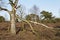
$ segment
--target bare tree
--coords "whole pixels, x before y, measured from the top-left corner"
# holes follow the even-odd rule
[[[39,9],[35,4],[32,8],[31,10],[30,8],[30,12],[34,14],[39,15],[40,10]],[[37,18],[35,15],[35,23]]]
[[[23,18],[24,20],[25,11],[25,7],[24,6],[20,4],[20,8],[17,9],[17,13],[21,20],[21,22]]]
[[[3,10],[8,12],[10,16],[11,26],[11,30],[10,30],[13,35],[16,34],[15,22],[16,17],[15,19],[16,15],[15,17],[16,11],[20,6],[17,5],[19,0],[13,0],[15,1],[11,0],[7,0],[10,2],[7,4],[10,4],[12,8],[12,10],[10,11],[7,9],[0,6],[0,10]],[[1,3],[3,1],[1,0],[0,0]]]

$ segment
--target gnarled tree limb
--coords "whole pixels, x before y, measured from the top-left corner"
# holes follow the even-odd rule
[[[11,0],[9,0],[10,4],[13,5],[13,1]]]
[[[20,8],[21,6],[20,4],[16,9]]]
[[[10,11],[4,8],[0,7],[0,10],[3,10],[8,12],[9,14],[10,12]]]
[[[15,3],[16,8],[17,7],[18,1],[19,0],[15,0],[14,5]]]

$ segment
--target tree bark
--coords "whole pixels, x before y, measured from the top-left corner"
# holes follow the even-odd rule
[[[16,14],[12,13],[10,15],[11,26],[11,30],[10,30],[12,35],[15,35],[16,33],[15,22],[15,15]]]

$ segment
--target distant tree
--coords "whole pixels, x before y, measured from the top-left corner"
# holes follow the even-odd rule
[[[25,19],[26,17],[26,20],[35,21],[35,19],[38,23],[39,19],[39,16],[35,14],[28,14],[30,15],[26,15]],[[36,16],[36,17],[35,18],[35,16]]]
[[[51,12],[42,11],[41,14],[42,19],[45,20],[49,21],[54,20],[54,17],[53,17]]]
[[[30,9],[30,13],[35,14],[39,16],[40,11],[38,7],[35,5],[31,8],[33,9]],[[36,22],[36,18],[37,18],[35,15],[35,20]]]
[[[5,20],[6,19],[2,16],[0,16],[0,22],[4,22]]]

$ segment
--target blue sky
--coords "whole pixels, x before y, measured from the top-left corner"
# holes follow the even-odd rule
[[[53,13],[53,16],[60,17],[60,11],[59,13],[60,9],[60,0],[20,0],[19,3],[23,5],[24,6],[25,6],[27,12],[29,12],[27,11],[35,5],[41,10],[39,11],[44,11],[42,10],[48,11]],[[5,14],[2,14],[2,12],[0,12],[0,15],[4,15],[5,18],[6,15],[5,16],[6,13],[5,11]],[[7,15],[6,19],[8,17],[8,13]],[[10,8],[9,6],[8,8]]]
[[[20,3],[25,6],[27,10],[28,10],[34,6],[32,5],[37,5],[35,6],[39,7],[40,11],[44,10],[47,11],[52,12],[54,16],[59,17],[60,17],[59,11],[60,9],[60,0],[21,0],[21,2]]]

